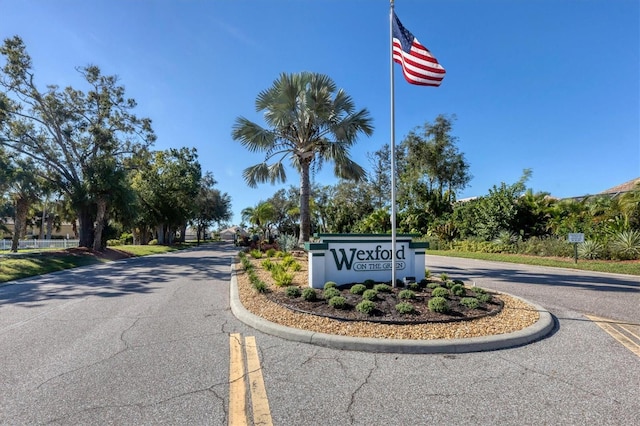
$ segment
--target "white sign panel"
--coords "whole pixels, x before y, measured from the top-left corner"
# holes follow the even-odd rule
[[[583,243],[584,241],[584,233],[569,233],[568,236],[568,242],[573,243]]]

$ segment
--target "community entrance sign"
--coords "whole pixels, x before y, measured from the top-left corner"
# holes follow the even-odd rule
[[[418,282],[425,277],[425,249],[429,247],[427,242],[413,242],[412,239],[417,235],[409,234],[398,235],[396,239],[395,256],[393,256],[391,235],[383,234],[317,234],[318,242],[306,243],[304,247],[308,250],[309,262],[309,286],[315,288],[323,288],[326,281],[335,281],[338,285],[365,281],[369,279],[381,282],[391,281],[392,265],[392,259],[395,259],[397,278],[401,279],[411,277]]]

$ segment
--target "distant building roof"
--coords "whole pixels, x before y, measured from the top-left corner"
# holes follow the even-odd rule
[[[609,194],[616,195],[620,193],[624,193],[640,188],[640,177],[638,177],[622,184],[613,187],[603,191],[599,194]]]

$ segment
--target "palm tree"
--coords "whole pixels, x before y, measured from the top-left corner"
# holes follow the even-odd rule
[[[300,173],[300,231],[299,244],[308,241],[310,236],[310,169],[319,170],[326,161],[334,162],[334,174],[339,177],[358,181],[366,177],[364,169],[350,159],[349,148],[354,145],[360,133],[370,136],[373,132],[372,121],[366,108],[356,112],[354,102],[342,89],[338,89],[332,79],[325,75],[307,72],[290,74],[282,73],[270,88],[260,92],[256,100],[257,112],[263,111],[267,129],[243,117],[237,118],[231,136],[252,152],[266,152],[265,160],[244,170],[243,175],[248,186],[253,187],[268,181],[273,184],[287,181],[283,160],[289,158],[291,165]]]
[[[255,207],[248,207],[242,210],[241,214],[243,222],[245,220],[254,225],[262,232],[263,238],[267,238],[267,231],[271,223],[275,217],[275,210],[273,205],[268,202],[261,202]]]

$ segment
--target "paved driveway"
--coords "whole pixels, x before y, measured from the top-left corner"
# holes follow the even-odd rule
[[[230,262],[235,249],[227,244],[107,264],[34,278],[0,288],[0,424],[242,424],[243,416],[249,424],[260,421],[280,425],[380,425],[477,424],[622,425],[637,424],[639,409],[640,358],[583,315],[589,313],[637,324],[638,285],[636,278],[592,275],[554,270],[540,271],[508,265],[472,262],[469,266],[456,259],[427,257],[432,270],[475,279],[478,285],[506,291],[528,298],[550,310],[557,318],[558,327],[550,337],[526,346],[485,353],[430,355],[382,354],[342,351],[293,342],[259,332],[238,321],[229,311]],[[592,297],[619,307],[615,317]]]

